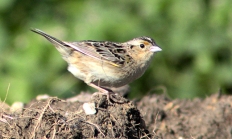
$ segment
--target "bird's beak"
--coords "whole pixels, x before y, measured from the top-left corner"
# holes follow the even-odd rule
[[[150,49],[151,52],[158,52],[163,50],[159,47],[157,46],[151,46]]]

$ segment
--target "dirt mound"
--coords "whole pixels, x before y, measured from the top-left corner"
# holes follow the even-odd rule
[[[184,139],[182,138],[191,139],[232,139],[232,96],[225,96],[227,95],[220,96],[219,94],[215,94],[205,99],[201,99],[197,98],[193,100],[170,100],[162,96],[158,96],[156,95],[144,97],[141,101],[136,104],[141,113],[150,132],[150,134],[154,133],[154,135],[165,139]]]
[[[150,138],[165,139],[188,138],[205,139],[212,138],[217,139],[232,138],[232,96],[224,96],[214,95],[205,99],[183,100],[170,100],[162,95],[154,95],[145,97],[139,101],[133,102],[129,101],[122,97],[115,95],[115,100],[108,101],[107,96],[97,95],[92,96],[84,94],[80,94],[76,99],[63,100],[53,97],[49,97],[38,100],[34,100],[27,104],[10,107],[3,103],[1,103],[0,120],[0,138]],[[89,98],[90,102],[82,102],[80,101]]]
[[[124,100],[123,103],[117,103],[109,104],[109,102],[105,96],[95,95],[91,101],[87,103],[79,102],[75,102],[67,101],[56,98],[48,98],[45,100],[35,100],[26,105],[21,111],[20,113],[18,112],[11,113],[7,111],[2,112],[2,122],[0,123],[1,129],[0,127],[1,136],[9,138],[141,138],[139,137],[144,136],[149,132],[144,128],[146,128],[143,120],[139,111],[132,102],[127,101],[123,98],[119,99]],[[96,106],[93,110],[94,114],[87,115],[83,108],[83,104],[93,104]]]

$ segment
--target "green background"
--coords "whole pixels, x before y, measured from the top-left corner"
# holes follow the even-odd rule
[[[151,65],[144,76],[130,84],[131,88],[130,97],[141,97],[148,93],[163,93],[172,98],[182,98],[205,97],[222,89],[222,93],[231,93],[232,85],[232,0],[226,0],[136,0],[119,0],[115,1],[111,0],[99,1],[73,1],[69,0],[65,1],[51,0],[44,1],[34,0],[0,0],[0,96],[3,101],[8,91],[7,100],[8,103],[19,101],[27,102],[39,94],[49,94],[53,96],[58,96],[62,98],[73,96],[77,94],[81,91],[95,91],[76,78],[66,70],[67,65],[58,52],[48,41],[30,31],[31,27],[40,29],[62,40],[71,41],[86,40],[106,40],[119,42],[123,42],[138,36],[149,36],[155,39],[157,43],[163,50],[155,55]],[[10,84],[9,90],[7,89]]]

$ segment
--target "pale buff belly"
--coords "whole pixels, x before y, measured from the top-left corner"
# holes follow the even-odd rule
[[[142,67],[135,69],[135,67],[125,67],[121,68],[122,67],[116,67],[107,63],[100,63],[99,61],[95,61],[93,60],[92,62],[88,62],[88,63],[81,62],[78,64],[69,64],[68,70],[76,77],[84,81],[88,84],[88,83],[92,83],[98,86],[107,87],[120,87],[129,83],[138,78],[143,74],[147,67],[147,66]]]

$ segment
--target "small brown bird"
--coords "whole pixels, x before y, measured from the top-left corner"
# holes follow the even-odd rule
[[[120,43],[111,42],[107,41],[94,41],[90,40],[73,42],[68,42],[59,40],[53,37],[38,29],[32,29],[30,30],[44,37],[53,44],[56,48],[61,54],[63,58],[68,64],[68,70],[76,77],[82,80],[87,84],[98,90],[102,93],[109,93],[108,89],[112,87],[120,87],[125,85],[129,83],[142,76],[145,71],[148,67],[155,52],[161,51],[162,49],[158,47],[154,40],[148,37],[141,37],[135,38],[126,42]]]

